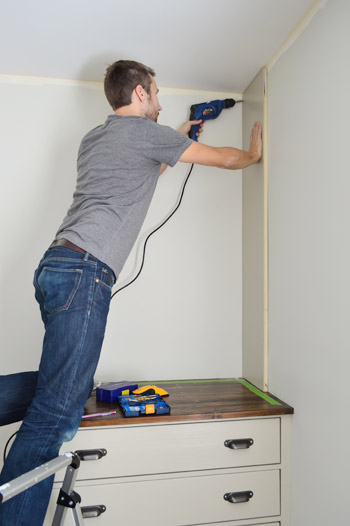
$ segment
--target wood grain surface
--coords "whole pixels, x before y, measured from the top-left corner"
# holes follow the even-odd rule
[[[164,398],[172,412],[168,415],[152,415],[130,418],[125,418],[118,403],[97,402],[95,396],[90,397],[85,407],[84,415],[103,412],[116,411],[115,415],[105,416],[82,420],[80,427],[143,424],[184,421],[222,419],[290,414],[294,412],[293,408],[275,397],[271,394],[260,391],[251,384],[241,379],[228,379],[224,380],[203,380],[158,382],[159,386],[165,389],[170,395]],[[157,385],[157,381],[149,381],[150,385]]]

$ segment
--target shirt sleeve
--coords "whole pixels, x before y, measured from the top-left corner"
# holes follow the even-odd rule
[[[151,121],[150,122],[151,125],[149,137],[150,141],[150,154],[153,160],[162,163],[164,163],[172,167],[176,164],[181,156],[187,149],[191,145],[193,141],[179,132],[167,126],[160,125]]]

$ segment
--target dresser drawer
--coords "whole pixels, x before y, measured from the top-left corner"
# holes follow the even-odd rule
[[[280,474],[279,470],[217,474],[213,475],[209,472],[185,476],[151,477],[139,481],[135,478],[115,481],[99,481],[95,484],[83,481],[76,484],[75,489],[82,497],[82,506],[102,504],[106,506],[106,511],[99,517],[86,520],[88,526],[115,526],[118,522],[118,517],[124,517],[121,523],[131,526],[179,526],[260,518],[256,522],[261,522],[261,518],[278,516],[280,512]],[[233,494],[251,491],[252,495],[248,502],[233,503],[224,499],[224,494]],[[54,506],[52,501],[47,521],[43,525],[50,524],[49,519],[52,515]],[[71,526],[68,517],[65,526]]]
[[[226,521],[224,525],[223,524],[222,522],[218,523],[210,523],[210,526],[243,526],[247,526],[246,522],[243,523],[239,522],[240,523],[229,521],[231,522],[227,522]],[[262,523],[258,522],[260,523],[249,524],[248,526],[280,526],[282,524],[279,522],[271,522],[265,523],[267,522]],[[195,525],[198,526],[209,526],[208,524],[203,523],[200,525]]]
[[[82,462],[77,479],[89,479],[150,474],[262,465],[276,464],[280,462],[280,418],[271,419],[220,421],[184,424],[140,426],[136,425],[110,428],[92,428],[79,430],[73,441],[64,444],[61,452],[85,449],[103,448],[107,450],[107,455],[99,460]],[[236,448],[242,445],[243,449],[232,449],[224,445],[226,441],[234,440]],[[246,448],[245,439],[252,439],[253,444]],[[63,472],[57,475],[56,480],[62,480]]]
[[[210,525],[203,523],[200,525],[195,525],[198,526],[247,526],[247,524],[245,521],[244,523],[238,522],[238,524],[235,520],[234,522],[229,521],[231,522],[226,522],[223,524],[222,522],[218,523],[210,523]],[[262,522],[256,523],[254,521],[254,524],[249,523],[249,525],[248,526],[282,526],[280,522],[271,522],[265,523],[267,522],[261,523]]]

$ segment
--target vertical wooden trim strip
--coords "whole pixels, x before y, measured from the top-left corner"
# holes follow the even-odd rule
[[[269,289],[268,285],[269,279],[269,258],[268,211],[268,156],[267,152],[268,132],[267,102],[268,92],[268,85],[267,68],[264,68],[264,111],[263,134],[263,152],[264,174],[264,374],[264,391],[268,391],[268,357],[269,335]]]

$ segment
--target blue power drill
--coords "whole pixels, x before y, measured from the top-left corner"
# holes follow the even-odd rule
[[[190,120],[199,120],[206,121],[204,120],[214,119],[218,117],[223,109],[233,107],[236,103],[235,99],[226,99],[224,100],[216,100],[209,102],[195,104],[190,107]],[[195,125],[191,127],[189,135],[190,138],[196,141],[198,140],[196,133],[198,133],[199,129],[199,125]],[[241,102],[243,101],[236,101]]]

